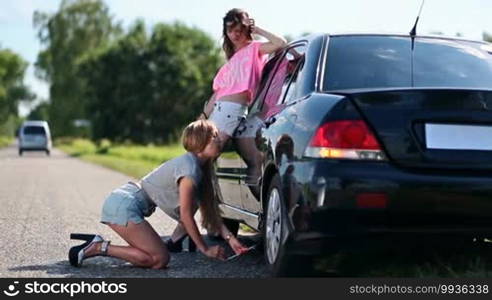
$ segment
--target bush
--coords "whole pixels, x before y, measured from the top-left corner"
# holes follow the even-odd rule
[[[13,138],[5,136],[0,136],[0,147],[5,147],[9,145],[13,142]]]
[[[99,154],[107,154],[112,145],[111,141],[108,139],[102,139],[97,143],[98,147],[97,152]]]
[[[185,153],[185,151],[181,145],[176,144],[172,145],[155,147],[157,146],[115,146],[110,149],[106,154],[113,156],[133,160],[139,160],[151,162],[158,164],[168,160]]]
[[[62,146],[67,146],[71,145],[74,139],[73,137],[57,137],[53,142],[55,147]]]
[[[72,143],[72,147],[76,150],[78,154],[89,154],[96,153],[97,148],[95,144],[89,140],[78,138],[76,138]]]
[[[94,154],[97,150],[97,146],[91,141],[86,139],[78,138],[66,137],[62,137],[55,140],[55,146],[58,147],[67,152],[71,155],[80,156],[78,155]]]
[[[174,144],[163,146],[148,146],[125,144],[115,145],[108,139],[102,139],[95,143],[87,139],[68,137],[60,137],[55,140],[54,145],[71,155],[77,156],[91,154],[105,155],[129,160],[151,162],[149,163],[159,164],[185,153],[184,147],[180,144]]]

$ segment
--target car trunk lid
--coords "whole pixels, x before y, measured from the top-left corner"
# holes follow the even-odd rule
[[[372,128],[383,147],[389,159],[400,166],[422,168],[431,168],[487,170],[492,168],[492,91],[464,89],[390,89],[392,90],[360,91],[344,91],[345,95],[350,98],[368,124]]]

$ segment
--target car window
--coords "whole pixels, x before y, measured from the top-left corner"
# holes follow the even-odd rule
[[[411,86],[411,42],[409,38],[401,37],[375,36],[338,36],[336,37],[331,37],[329,41],[323,84],[323,90],[331,90],[381,87],[385,88],[398,87],[407,87]]]
[[[292,48],[286,51],[279,60],[271,80],[265,92],[263,103],[261,107],[261,114],[266,117],[270,116],[278,112],[282,107],[284,97],[286,94],[293,75],[299,63],[303,58],[302,54],[306,51],[298,47],[294,49]]]
[[[295,99],[297,99],[298,95],[298,78],[300,78],[299,74],[301,74],[304,66],[305,54],[306,50],[306,46],[302,46],[296,47],[289,50],[286,55],[288,59],[292,69],[292,73],[288,74],[286,80],[284,81],[284,85],[283,89],[285,90],[282,103],[287,103]]]
[[[485,44],[455,40],[447,40],[423,38],[419,38],[415,44],[414,65],[414,85],[420,87],[453,87],[476,88],[484,88],[488,89],[492,88],[492,52],[488,52]]]
[[[374,36],[337,36],[330,37],[323,81],[323,91],[344,89],[373,88],[417,87],[492,88],[492,53],[486,44],[459,40],[432,38],[416,38],[412,57],[412,45],[410,37]],[[412,72],[412,58],[413,60],[413,75]]]
[[[23,132],[24,134],[37,135],[46,135],[46,133],[44,127],[38,126],[26,126],[25,128],[24,126]]]
[[[253,103],[250,109],[250,112],[255,112],[260,110],[263,104],[267,90],[268,85],[270,82],[275,70],[275,67],[278,61],[283,54],[279,53],[271,58],[266,64],[263,69],[261,79],[255,94]]]

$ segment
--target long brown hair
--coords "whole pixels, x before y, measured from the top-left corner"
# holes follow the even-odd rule
[[[225,53],[228,60],[232,57],[235,52],[234,45],[227,35],[227,29],[234,27],[239,24],[242,27],[243,31],[247,30],[247,20],[250,18],[247,12],[241,9],[237,8],[233,8],[227,12],[223,20],[223,39],[224,39],[222,47]],[[248,39],[253,40],[252,36],[250,32],[247,32]]]
[[[202,220],[202,226],[208,230],[216,232],[220,232],[221,218],[221,212],[219,206],[220,198],[214,186],[217,182],[213,167],[213,162],[209,161],[202,168],[203,179],[201,184],[202,188],[202,195],[197,195],[200,199],[200,209]],[[217,128],[212,122],[205,120],[197,120],[188,125],[183,132],[182,141],[184,147],[188,152],[198,153],[204,150],[207,145],[218,132]]]

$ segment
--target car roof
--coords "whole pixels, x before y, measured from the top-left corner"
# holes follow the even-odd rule
[[[309,41],[322,36],[332,37],[355,36],[376,36],[399,37],[404,37],[408,38],[412,37],[408,34],[398,33],[384,33],[378,32],[380,33],[372,32],[335,32],[331,33],[314,33],[294,39],[291,43],[294,43],[301,40],[307,40]],[[445,40],[452,40],[457,41],[472,42],[481,44],[490,45],[490,43],[483,41],[468,39],[460,37],[453,37],[442,35],[433,35],[429,34],[427,35],[417,35],[416,38],[425,38]]]
[[[23,126],[46,126],[48,125],[47,121],[31,120],[27,121],[24,121],[22,125]]]
[[[332,33],[326,35],[331,36],[380,36],[401,37],[405,37],[410,38],[412,37],[408,34],[388,33]],[[427,34],[429,35],[417,35],[414,37],[419,38],[426,38],[446,40],[454,40],[459,41],[472,42],[484,44],[489,44],[485,41],[483,41],[468,39],[460,37],[453,36],[437,35]]]

